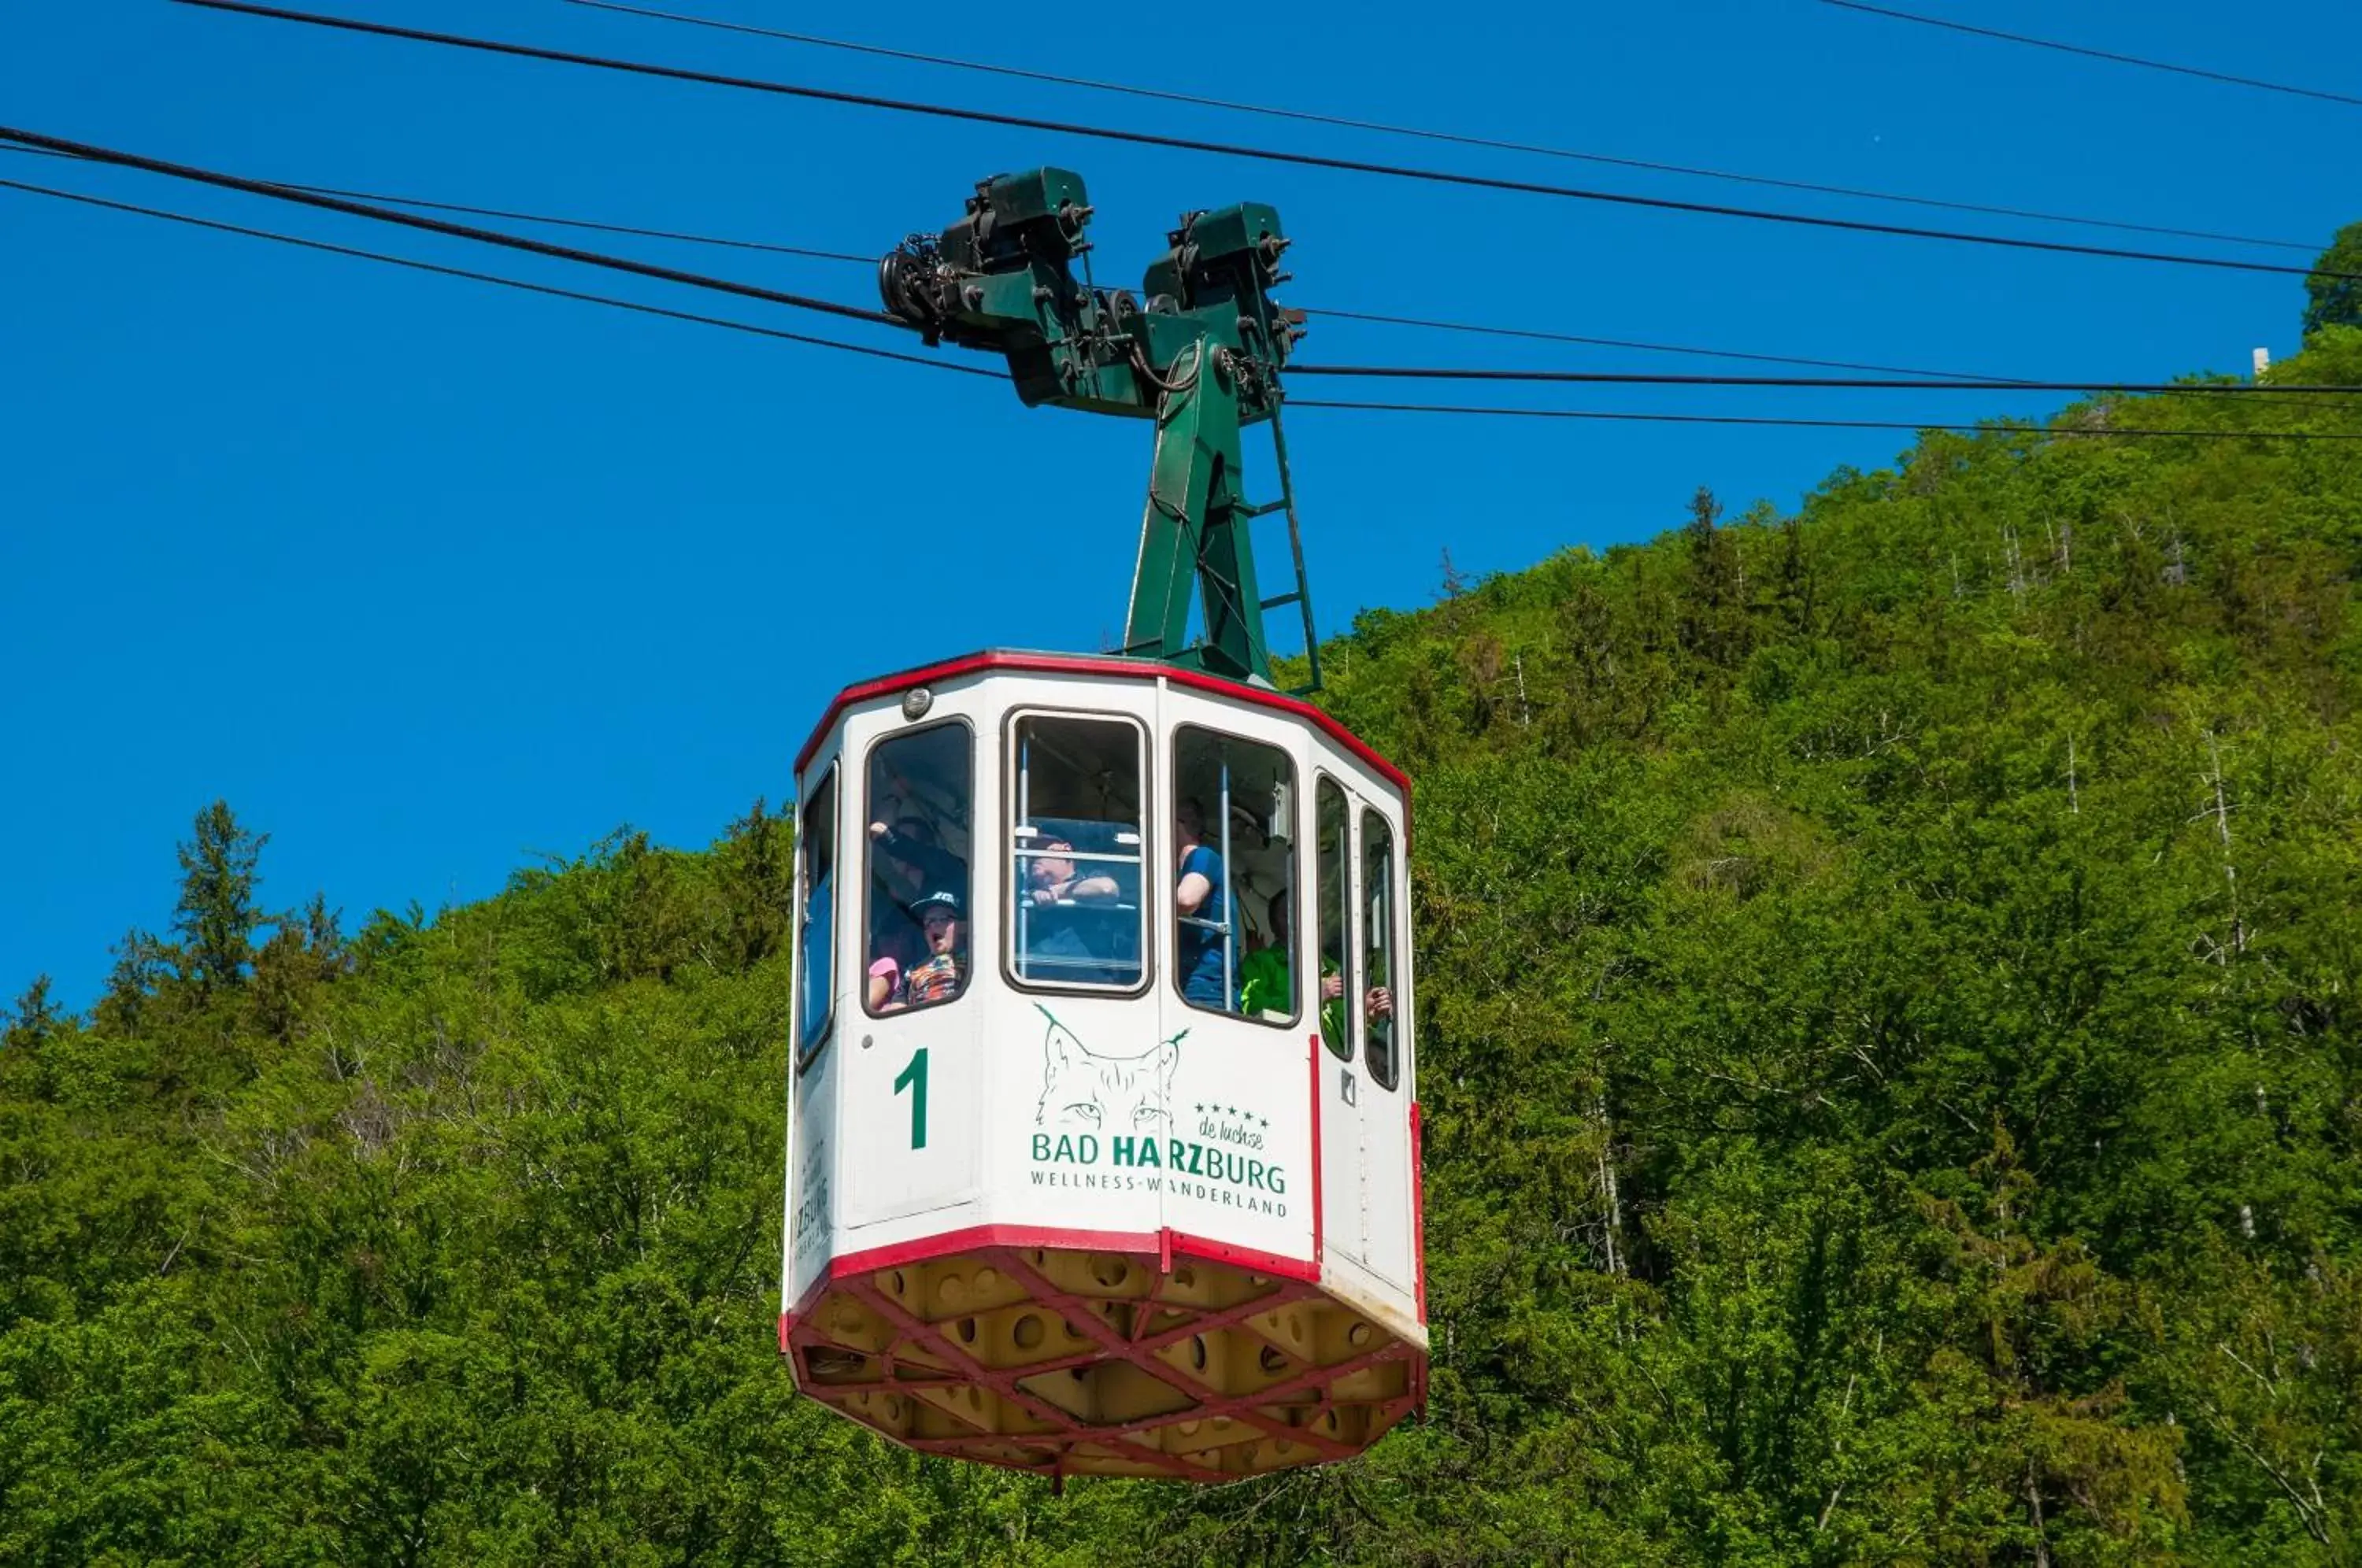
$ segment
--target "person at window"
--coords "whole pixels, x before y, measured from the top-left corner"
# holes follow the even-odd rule
[[[962,900],[955,891],[939,889],[924,895],[911,906],[924,933],[927,955],[906,967],[891,956],[878,957],[870,966],[867,982],[867,1005],[872,1012],[881,1013],[951,999],[963,990],[969,963]]]
[[[1324,1040],[1333,1048],[1343,1050],[1345,1036],[1344,981],[1336,955],[1324,951],[1319,961],[1320,1021]],[[1392,1018],[1395,1008],[1389,987],[1374,984],[1363,992],[1363,1011],[1365,1021],[1372,1023]]]
[[[880,964],[889,964],[895,975],[916,966],[929,956],[917,900],[932,889],[948,889],[964,894],[969,883],[966,862],[942,847],[931,822],[916,814],[905,814],[889,823],[875,820],[867,828],[875,848],[871,859],[873,882],[879,894],[870,904],[868,956],[874,975]]]
[[[1137,980],[1138,964],[1120,965],[1117,960],[1118,928],[1102,917],[1095,917],[1087,906],[1113,904],[1120,896],[1120,886],[1111,875],[1081,872],[1073,859],[1072,841],[1054,834],[1043,834],[1034,840],[1035,852],[1026,861],[1027,898],[1033,909],[1027,923],[1026,955],[1038,978],[1083,984],[1129,984]]]
[[[1110,875],[1079,873],[1073,858],[1073,844],[1063,837],[1046,836],[1038,839],[1028,869],[1029,895],[1035,907],[1116,899],[1119,893],[1118,884]]]
[[[873,821],[867,828],[877,850],[876,862],[897,900],[915,911],[915,899],[921,894],[933,889],[965,889],[968,882],[966,862],[942,846],[933,824],[921,816],[905,814],[893,822]]]
[[[1195,799],[1183,799],[1176,807],[1175,839],[1178,856],[1175,904],[1177,917],[1176,953],[1183,999],[1198,1005],[1223,1010],[1234,1010],[1234,996],[1226,991],[1225,974],[1233,934],[1240,927],[1237,900],[1230,887],[1220,854],[1204,842],[1205,824],[1202,808]]]
[[[1264,1012],[1285,1016],[1293,1013],[1292,952],[1289,896],[1284,889],[1272,897],[1268,908],[1269,931],[1265,941],[1253,949],[1240,966],[1240,1011],[1251,1016]]]
[[[1390,989],[1384,986],[1372,986],[1363,993],[1364,1017],[1373,1021],[1392,1017],[1394,1009]],[[1321,985],[1321,994],[1324,1003],[1342,999],[1343,978],[1334,969],[1325,965]]]

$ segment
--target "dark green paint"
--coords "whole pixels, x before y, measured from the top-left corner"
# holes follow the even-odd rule
[[[913,1150],[922,1150],[926,1145],[928,1066],[926,1047],[920,1047],[892,1084],[897,1099],[906,1088],[911,1089],[912,1097],[910,1147]]]
[[[1286,511],[1297,584],[1272,603],[1300,605],[1309,645],[1310,611],[1283,447],[1275,455],[1281,498],[1258,507],[1242,494],[1242,429],[1269,419],[1277,448],[1281,367],[1301,330],[1271,297],[1286,241],[1275,209],[1253,202],[1185,216],[1146,273],[1141,297],[1076,280],[1072,266],[1092,248],[1084,235],[1092,212],[1079,175],[1050,168],[982,181],[962,218],[933,240],[915,237],[881,264],[881,290],[888,308],[937,340],[1002,353],[1023,402],[1156,421],[1157,440],[1122,652],[1268,685],[1271,667],[1249,528],[1254,515]],[[1191,636],[1193,586],[1201,629]]]

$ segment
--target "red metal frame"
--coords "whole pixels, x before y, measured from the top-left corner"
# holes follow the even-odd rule
[[[1321,1037],[1317,1031],[1310,1035],[1310,1096],[1313,1232],[1312,1254],[1316,1266],[1325,1263],[1324,1229],[1325,1213],[1321,1102],[1319,1086],[1322,1049]]]
[[[1300,1260],[1165,1227],[1151,1232],[1010,1225],[975,1226],[833,1257],[780,1322],[782,1353],[792,1357],[799,1386],[827,1403],[860,1394],[911,1395],[914,1389],[973,1386],[988,1390],[1049,1430],[1004,1435],[981,1429],[972,1437],[903,1440],[915,1449],[1054,1475],[1065,1472],[1068,1451],[1079,1445],[1121,1450],[1131,1463],[1169,1476],[1223,1481],[1236,1474],[1196,1452],[1168,1452],[1144,1434],[1176,1421],[1230,1419],[1264,1439],[1298,1443],[1319,1460],[1350,1457],[1358,1447],[1319,1433],[1316,1423],[1333,1409],[1335,1383],[1374,1365],[1398,1360],[1410,1364],[1406,1393],[1373,1408],[1372,1419],[1381,1430],[1419,1406],[1426,1387],[1424,1359],[1414,1346],[1394,1337],[1372,1351],[1330,1365],[1303,1364],[1295,1375],[1247,1395],[1225,1395],[1167,1365],[1156,1353],[1198,1335],[1226,1330],[1242,1332],[1295,1361],[1297,1353],[1263,1334],[1250,1320],[1299,1301],[1319,1299],[1324,1246],[1320,1037],[1308,1035],[1312,1170],[1312,1258]],[[949,1256],[976,1257],[1024,1286],[1032,1301],[1056,1313],[1090,1341],[1090,1349],[1012,1368],[982,1364],[951,1336],[887,1297],[874,1282],[882,1271]],[[1198,1309],[1149,1296],[1125,1335],[1099,1313],[1102,1299],[1062,1289],[1024,1254],[1044,1249],[1120,1254],[1156,1265],[1159,1280],[1171,1276],[1177,1256],[1229,1265],[1270,1278],[1271,1287],[1227,1309]],[[812,1308],[830,1290],[842,1290],[955,1371],[912,1377],[895,1365],[891,1347],[878,1354],[876,1377],[822,1385],[811,1373],[809,1352],[834,1342],[812,1327]],[[1188,1397],[1188,1407],[1110,1426],[1087,1423],[1020,1386],[1021,1380],[1103,1360],[1119,1359]],[[1310,1394],[1319,1396],[1296,1425],[1267,1413],[1270,1407]],[[1051,1454],[1046,1463],[1030,1464],[1009,1457],[1013,1452]],[[1183,1316],[1151,1333],[1148,1326],[1168,1312]]]
[[[1326,712],[1298,698],[1176,667],[1144,660],[1002,650],[985,650],[848,686],[835,697],[798,755],[794,770],[800,776],[844,710],[854,703],[897,694],[914,687],[987,671],[1087,675],[1166,682],[1264,706],[1312,723],[1392,784],[1403,798],[1407,848],[1410,784],[1407,777]]]
[[[1423,1141],[1421,1110],[1418,1102],[1413,1099],[1408,1110],[1415,1259],[1415,1297],[1418,1321],[1423,1327],[1428,1320],[1425,1284],[1423,1205]]]
[[[1204,1250],[1204,1242],[1169,1230],[1159,1232],[1155,1248],[1117,1249],[1090,1242],[1107,1232],[1026,1231],[1021,1242],[983,1240],[995,1227],[982,1227],[859,1255],[878,1260],[855,1277],[838,1258],[813,1291],[841,1288],[955,1371],[912,1378],[895,1367],[890,1349],[879,1355],[879,1375],[859,1382],[820,1384],[811,1374],[807,1354],[814,1346],[833,1344],[803,1320],[784,1314],[781,1322],[800,1386],[819,1398],[971,1385],[987,1388],[1049,1430],[1001,1435],[980,1428],[972,1437],[908,1440],[913,1448],[1054,1475],[1066,1472],[1065,1452],[1077,1445],[1124,1450],[1129,1462],[1169,1476],[1225,1481],[1237,1475],[1197,1453],[1166,1452],[1143,1435],[1177,1420],[1231,1419],[1263,1438],[1298,1443],[1320,1460],[1351,1457],[1358,1446],[1321,1435],[1316,1423],[1338,1405],[1330,1393],[1336,1382],[1378,1364],[1400,1360],[1410,1364],[1405,1394],[1371,1408],[1380,1430],[1417,1408],[1425,1394],[1425,1368],[1415,1346],[1397,1339],[1337,1364],[1304,1365],[1297,1375],[1247,1395],[1225,1395],[1167,1365],[1155,1353],[1197,1335],[1225,1329],[1241,1331],[1295,1361],[1297,1354],[1260,1332],[1250,1319],[1319,1295],[1316,1278],[1275,1276],[1270,1289],[1225,1309],[1198,1309],[1149,1297],[1157,1312],[1139,1314],[1133,1333],[1127,1337],[1096,1309],[1101,1300],[1061,1289],[1023,1254],[1037,1247],[1082,1243],[1096,1251],[1116,1251],[1167,1267],[1172,1255],[1236,1263]],[[1013,1368],[990,1367],[974,1359],[955,1340],[879,1292],[870,1276],[878,1269],[955,1253],[988,1262],[1027,1287],[1032,1301],[1056,1312],[1091,1342],[1091,1349]],[[1021,1380],[1102,1360],[1118,1358],[1189,1397],[1189,1407],[1114,1425],[1091,1425],[1021,1387]],[[1297,1426],[1267,1413],[1267,1406],[1318,1394]],[[1183,1321],[1147,1334],[1138,1327],[1166,1310],[1187,1313]],[[992,1451],[1038,1451],[1053,1455],[1046,1463],[1026,1463]]]
[[[827,1274],[839,1276],[870,1273],[983,1248],[1049,1248],[1135,1254],[1156,1253],[1160,1247],[1157,1231],[1118,1231],[1059,1227],[978,1225],[833,1257]]]

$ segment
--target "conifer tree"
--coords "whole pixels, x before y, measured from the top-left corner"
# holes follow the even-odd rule
[[[1688,548],[1688,572],[1680,631],[1683,646],[1716,664],[1727,663],[1742,649],[1745,635],[1739,561],[1736,546],[1718,527],[1722,508],[1708,487],[1699,486],[1690,504],[1690,520],[1683,531]]]
[[[252,957],[252,933],[263,919],[255,903],[258,856],[270,835],[252,834],[240,827],[226,801],[216,800],[194,818],[194,839],[177,847],[183,879],[172,929],[182,940],[182,975],[204,989],[241,985]]]
[[[50,997],[51,978],[44,974],[38,977],[19,998],[0,1033],[0,1040],[10,1045],[37,1045],[48,1035],[58,1021],[59,1012]]]
[[[767,801],[758,795],[748,813],[733,822],[716,854],[717,877],[726,903],[728,925],[736,962],[743,968],[778,950],[789,927],[793,899],[793,823],[789,813],[768,813]]]
[[[153,994],[163,967],[164,946],[149,933],[135,928],[128,931],[110,950],[116,960],[110,971],[105,992],[94,1011],[99,1026],[122,1035],[137,1035],[144,1008]]]

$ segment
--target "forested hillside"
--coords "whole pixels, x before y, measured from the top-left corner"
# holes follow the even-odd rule
[[[1359,1462],[1214,1490],[1033,1480],[914,1458],[794,1397],[776,1352],[790,821],[758,805],[705,853],[669,853],[625,832],[474,907],[338,922],[329,899],[279,914],[260,828],[210,807],[183,848],[176,928],[126,936],[106,997],[80,1018],[28,991],[0,1044],[0,1562],[255,1562],[2355,1563],[2362,1561],[2362,442],[2134,438],[2126,430],[2362,430],[2349,408],[2184,396],[2084,404],[2046,430],[1924,437],[1890,471],[1838,473],[1794,515],[1720,508],[1668,474],[1665,536],[1445,591],[1419,613],[1369,613],[1325,652],[1334,710],[1416,776],[1432,1406]],[[2362,382],[2362,331],[2326,325],[2290,379]]]

